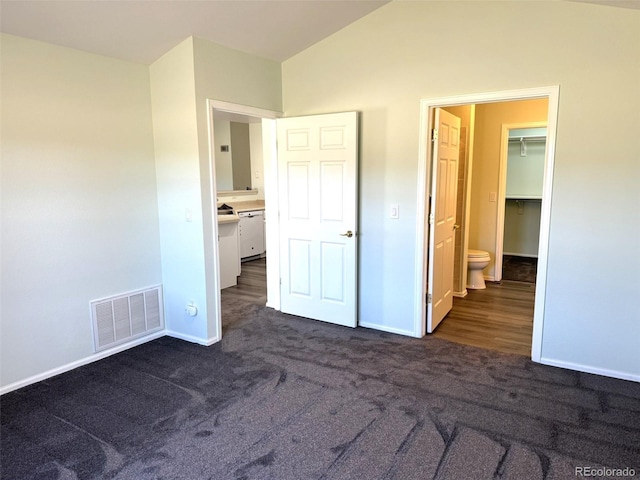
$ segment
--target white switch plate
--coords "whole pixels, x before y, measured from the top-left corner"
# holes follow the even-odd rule
[[[390,207],[390,218],[394,219],[398,219],[399,217],[399,205],[397,204],[392,204]]]
[[[492,202],[496,202],[497,200],[497,192],[490,192],[489,197],[489,201]]]
[[[192,222],[193,217],[192,216],[192,211],[190,208],[186,208],[185,211],[185,221],[188,222]]]

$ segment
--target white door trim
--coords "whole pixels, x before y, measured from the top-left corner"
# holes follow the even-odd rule
[[[275,119],[281,117],[283,113],[254,107],[210,99],[207,99],[207,111],[208,133],[211,208],[212,215],[217,214],[217,196],[214,143],[214,129],[213,114],[215,110],[242,115],[263,118],[263,151],[264,173],[265,203],[265,214],[270,219],[266,224],[266,248],[271,249],[270,260],[267,264],[267,282],[268,298],[267,305],[279,309],[279,257],[275,253],[278,249],[278,236],[279,228],[278,223],[277,161]],[[219,256],[218,242],[214,241],[212,260],[215,274],[212,283],[210,292],[215,292],[216,300],[216,342],[222,339],[222,323],[221,306]],[[218,238],[218,226],[217,221],[213,221],[213,240]],[[269,303],[271,294],[275,297],[271,300],[277,307]],[[272,285],[274,275],[276,279],[276,286]],[[275,234],[276,238],[269,238]]]
[[[502,124],[501,139],[499,174],[499,183],[497,195],[497,217],[496,240],[496,247],[494,263],[495,277],[495,281],[501,281],[502,277],[504,234],[505,209],[507,176],[509,131],[513,129],[536,128],[547,127],[547,121],[541,122],[525,122],[506,124]]]
[[[548,248],[550,232],[551,202],[559,99],[559,85],[552,86],[434,98],[420,100],[420,124],[418,157],[417,215],[415,255],[417,266],[414,281],[414,336],[419,337],[424,336],[426,331],[426,304],[424,295],[426,291],[427,256],[426,251],[428,244],[426,234],[428,207],[427,186],[430,180],[429,176],[430,140],[429,132],[432,128],[430,114],[432,108],[439,107],[543,98],[548,98],[548,112],[546,158],[544,173],[537,283],[536,284],[531,357],[533,361],[540,362],[541,356],[548,256]]]

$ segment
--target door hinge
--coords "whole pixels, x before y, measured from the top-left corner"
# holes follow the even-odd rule
[[[429,304],[432,302],[432,294],[426,294],[426,303]]]
[[[433,129],[432,130],[432,135],[431,139],[433,143],[434,142],[438,139],[438,130],[439,129],[435,128]]]
[[[431,213],[428,218],[429,225],[432,225],[434,222],[434,215],[435,214]]]

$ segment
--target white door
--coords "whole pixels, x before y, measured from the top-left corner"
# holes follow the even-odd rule
[[[431,202],[429,220],[429,260],[427,292],[427,332],[432,333],[437,326],[452,308],[453,302],[453,279],[456,225],[456,209],[460,127],[460,119],[437,107],[434,124],[438,130],[434,132],[431,179]]]
[[[277,119],[278,154],[278,187],[279,191],[281,306],[283,312],[351,327],[357,326],[357,112]]]

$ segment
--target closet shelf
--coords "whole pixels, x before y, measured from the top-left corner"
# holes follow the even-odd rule
[[[538,196],[514,195],[508,195],[504,198],[506,198],[506,200],[538,200],[538,201],[542,200],[542,196]]]

